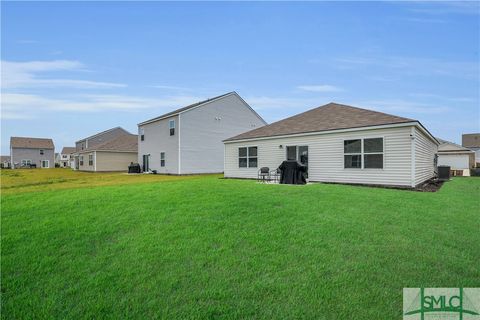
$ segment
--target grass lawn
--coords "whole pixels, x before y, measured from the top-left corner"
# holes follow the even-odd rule
[[[90,172],[74,171],[68,168],[57,168],[53,169],[36,169],[0,170],[1,186],[1,190],[2,194],[15,194],[23,192],[42,191],[83,187],[129,184],[135,184],[147,182],[167,181],[199,178],[205,176],[179,176],[157,175],[146,175],[142,174],[136,175],[129,175],[125,173],[112,172],[98,173]]]
[[[429,193],[350,186],[315,184],[304,186],[261,185],[253,181],[220,179],[215,175],[200,178],[89,188],[76,188],[2,195],[1,227],[2,257],[1,261],[2,319],[118,319],[122,318],[209,319],[401,319],[403,287],[480,287],[480,210],[479,206],[480,178],[457,178],[445,184],[439,192]]]

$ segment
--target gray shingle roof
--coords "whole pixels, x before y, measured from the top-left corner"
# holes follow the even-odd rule
[[[393,124],[411,122],[417,120],[392,115],[380,112],[334,103],[330,103],[285,119],[238,135],[225,140],[230,141],[255,138],[277,136],[303,133],[316,132],[352,128],[357,128],[380,125]]]
[[[54,147],[53,140],[48,138],[43,138],[21,137],[11,137],[10,140],[10,146],[13,148],[21,148],[44,149],[54,149]]]
[[[94,147],[85,149],[86,150],[79,151],[79,153],[83,153],[93,151],[109,151],[138,152],[138,136],[133,134],[125,134],[127,135],[122,135],[113,139],[112,139]]]
[[[71,154],[76,152],[76,148],[74,147],[63,147],[62,152],[61,150],[61,154]]]

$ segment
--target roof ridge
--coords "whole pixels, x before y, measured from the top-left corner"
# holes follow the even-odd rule
[[[190,109],[204,104],[210,101],[222,98],[226,96],[231,94],[235,94],[237,95],[239,94],[235,91],[231,91],[226,93],[213,97],[195,102],[180,108],[175,109],[172,111],[168,112],[156,117],[138,123],[138,125],[145,124],[149,122],[153,122],[165,118],[177,115],[177,114],[190,110]]]

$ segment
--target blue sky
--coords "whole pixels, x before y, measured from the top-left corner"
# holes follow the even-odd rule
[[[1,23],[2,94],[1,101],[1,153],[8,154],[9,136],[52,137],[58,150],[81,138],[115,126],[121,126],[135,134],[137,123],[192,102],[235,90],[269,123],[332,101],[368,108],[420,120],[434,135],[460,143],[462,132],[480,132],[480,66],[479,62],[480,34],[480,11],[479,2],[214,2],[91,2],[75,3],[43,2],[2,2]]]

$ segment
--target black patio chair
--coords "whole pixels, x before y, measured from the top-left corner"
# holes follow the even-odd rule
[[[277,183],[279,183],[281,175],[281,171],[278,167],[277,169],[271,170],[270,173],[270,181]]]
[[[267,167],[263,167],[258,170],[258,172],[257,181],[266,183],[264,182],[270,181],[270,169]]]

